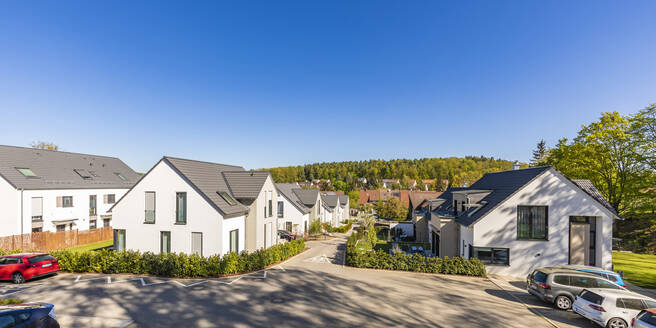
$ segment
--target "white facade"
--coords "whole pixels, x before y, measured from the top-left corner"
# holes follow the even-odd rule
[[[290,224],[292,228],[290,232],[297,235],[301,236],[309,232],[309,227],[310,213],[304,213],[295,206],[280,192],[278,196],[275,210],[278,222],[278,229],[287,231]],[[282,206],[282,213],[280,213],[279,207]]]
[[[238,253],[245,249],[245,215],[229,218],[225,218],[200,194],[164,161],[160,161],[113,209],[113,229],[125,230],[125,248],[145,252],[160,253],[162,232],[170,232],[170,252],[192,254],[192,233],[202,233],[202,256],[223,255],[230,251],[230,239],[231,231],[236,230]],[[145,223],[145,192],[155,192],[155,223]],[[176,193],[186,192],[186,224],[176,223]]]
[[[268,248],[278,243],[277,225],[278,226],[276,213],[277,209],[277,205],[278,193],[270,174],[267,178],[254,202],[249,207],[249,213],[246,220],[246,251],[253,251],[264,248]]]
[[[610,211],[555,170],[548,170],[521,189],[477,222],[468,227],[460,226],[460,254],[465,257],[469,257],[469,247],[492,247],[509,249],[509,265],[486,265],[488,272],[498,274],[517,277],[524,277],[535,268],[569,263],[570,239],[570,216],[583,216],[594,217],[596,225],[595,250],[595,265],[607,269],[612,269],[612,228],[614,216]],[[517,208],[521,206],[548,206],[548,240],[520,240],[517,236]]]
[[[3,201],[0,213],[0,236],[18,235],[22,233],[31,233],[35,231],[48,231],[55,232],[59,229],[69,230],[73,229],[86,230],[95,227],[100,228],[106,225],[111,226],[112,214],[107,212],[114,203],[127,192],[128,188],[114,189],[69,189],[19,190],[15,189],[5,180],[0,177],[0,196]],[[97,197],[95,201],[96,207],[95,214],[91,211],[90,198],[93,194]],[[71,197],[72,207],[68,202],[64,204],[62,197]],[[104,195],[113,195],[114,202],[106,203],[111,198]]]

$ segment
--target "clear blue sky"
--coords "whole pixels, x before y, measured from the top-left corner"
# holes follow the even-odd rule
[[[573,137],[581,125],[595,120],[603,110],[630,114],[656,101],[656,1],[486,1],[302,1],[295,2],[273,1],[190,2],[166,3],[158,1],[0,2],[0,144],[27,146],[33,140],[53,141],[68,151],[118,156],[138,171],[148,170],[163,154],[240,165],[255,168],[328,161],[480,155],[527,161],[536,142],[543,137],[552,146],[560,137]]]

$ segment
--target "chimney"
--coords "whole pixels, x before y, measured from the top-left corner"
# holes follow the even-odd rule
[[[521,166],[519,161],[516,161],[513,163],[512,170],[519,170]]]

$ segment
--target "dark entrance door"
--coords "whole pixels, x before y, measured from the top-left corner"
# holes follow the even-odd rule
[[[432,236],[431,240],[432,240],[431,248],[432,252],[435,256],[439,256],[439,243],[440,245],[439,235],[438,233],[432,232]]]

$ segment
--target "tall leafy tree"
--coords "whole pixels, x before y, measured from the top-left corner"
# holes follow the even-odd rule
[[[533,152],[532,158],[531,161],[531,166],[538,166],[543,165],[545,161],[549,151],[544,140],[540,140],[537,144],[536,148]]]

